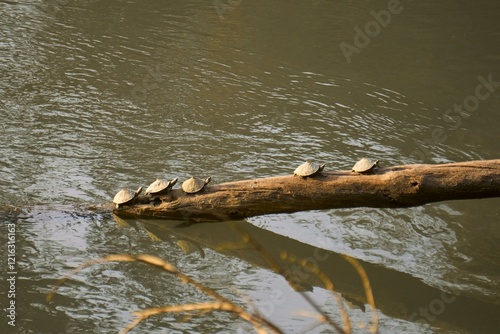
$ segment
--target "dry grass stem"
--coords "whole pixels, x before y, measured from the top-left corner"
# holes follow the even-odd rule
[[[343,255],[344,259],[350,263],[354,267],[358,274],[361,279],[364,289],[366,296],[367,301],[371,308],[372,320],[372,324],[369,330],[372,333],[378,333],[378,316],[376,310],[375,303],[370,283],[367,275],[364,269],[361,265],[356,259],[346,255]]]
[[[282,259],[297,264],[306,269],[318,277],[322,282],[326,289],[332,292],[339,306],[344,326],[343,331],[348,334],[352,333],[352,326],[344,304],[340,296],[336,292],[334,285],[330,278],[314,264],[304,259],[297,259],[297,257],[286,252],[282,252],[280,255]],[[326,318],[322,320],[331,324]]]
[[[264,258],[270,265],[273,270],[284,277],[292,288],[299,293],[306,302],[311,306],[320,314],[321,314],[325,322],[326,322],[343,334],[348,334],[325,313],[308,295],[300,291],[300,286],[292,280],[294,279],[287,274],[283,268],[272,255],[272,254],[262,247],[260,243],[256,240],[244,230],[233,225],[233,229],[239,233],[242,237],[244,242],[252,246],[256,250],[261,253]]]
[[[119,333],[121,334],[126,334],[133,328],[142,321],[145,320],[151,316],[158,315],[164,313],[193,312],[194,311],[202,312],[203,314],[215,311],[222,311],[234,313],[245,321],[252,323],[256,332],[266,334],[267,332],[262,326],[253,324],[253,320],[251,315],[245,312],[241,312],[241,309],[232,303],[211,302],[211,303],[188,304],[172,306],[166,306],[141,310],[139,311],[135,311],[132,313],[138,317]]]
[[[103,258],[88,261],[73,270],[63,278],[55,283],[53,290],[46,297],[47,302],[51,301],[57,290],[62,285],[72,276],[78,272],[88,267],[98,263],[121,262],[142,262],[159,268],[177,276],[181,281],[192,285],[205,294],[217,300],[218,303],[192,304],[173,306],[167,306],[143,310],[134,312],[138,317],[121,332],[126,333],[128,332],[143,320],[152,315],[167,312],[198,311],[222,311],[234,313],[242,319],[248,322],[253,326],[257,333],[267,333],[263,326],[267,327],[273,333],[282,334],[282,331],[268,320],[259,315],[247,313],[241,306],[235,304],[212,289],[203,285],[181,272],[174,266],[158,257],[147,255],[138,255],[118,254],[116,255],[110,255]]]
[[[228,312],[251,324],[257,333],[262,334],[270,332],[280,334],[281,330],[271,322],[263,317],[251,302],[244,298],[253,312],[248,312],[242,307],[232,302],[214,290],[198,282],[180,271],[174,266],[160,258],[146,254],[140,255],[116,254],[98,259],[87,261],[56,282],[52,291],[46,297],[47,303],[52,300],[58,288],[64,284],[67,280],[80,271],[95,264],[114,262],[140,262],[154,266],[176,276],[181,282],[189,284],[217,301],[213,302],[157,307],[132,312],[137,317],[120,332],[124,334],[127,333],[141,322],[152,316],[164,313],[195,312],[200,315],[216,311]],[[342,334],[352,334],[352,326],[343,302],[338,293],[336,292],[332,281],[317,265],[284,252],[280,254],[282,259],[298,265],[313,274],[321,280],[326,289],[332,291],[339,305],[343,323],[343,328],[332,320],[307,294],[301,291],[300,282],[296,282],[267,250],[244,230],[238,227],[233,227],[242,237],[245,244],[249,245],[261,254],[275,272],[284,277],[291,287],[301,295],[305,300],[317,313],[301,313],[318,321],[312,324],[308,331],[322,324],[328,324]],[[355,268],[362,282],[367,300],[371,308],[372,318],[372,323],[369,329],[371,333],[378,333],[378,320],[371,286],[365,271],[356,259],[344,255],[343,257]],[[225,245],[231,248],[243,248],[234,243]]]

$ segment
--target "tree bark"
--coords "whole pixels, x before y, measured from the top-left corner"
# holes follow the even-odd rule
[[[323,171],[319,176],[304,178],[291,175],[232,182],[206,186],[202,192],[188,196],[180,189],[175,189],[155,200],[141,195],[134,204],[113,210],[115,214],[124,217],[150,217],[172,219],[215,220],[220,221],[241,219],[253,216],[311,210],[358,207],[399,208],[416,206],[438,201],[495,197],[500,197],[500,159],[432,165],[426,164],[404,165],[377,169],[371,174],[359,174],[349,171]]]

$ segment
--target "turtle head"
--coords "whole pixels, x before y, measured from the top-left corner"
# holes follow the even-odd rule
[[[137,196],[141,193],[143,188],[142,187],[141,185],[136,191],[136,196]]]
[[[205,181],[205,185],[209,183],[210,183],[211,179],[211,177],[208,177]]]

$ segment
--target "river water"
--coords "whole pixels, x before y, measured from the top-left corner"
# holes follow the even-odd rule
[[[324,325],[313,328],[314,320],[303,313],[312,308],[258,257],[228,247],[231,224],[198,224],[190,227],[180,222],[121,220],[104,211],[87,209],[109,201],[121,187],[146,186],[157,177],[211,176],[214,183],[288,174],[308,157],[326,164],[329,170],[348,169],[363,156],[378,158],[383,166],[411,163],[438,163],[500,158],[500,3],[496,1],[291,1],[233,1],[12,0],[0,2],[0,143],[0,171],[2,299],[0,333],[116,333],[134,319],[130,311],[158,306],[209,301],[199,291],[152,267],[136,263],[99,264],[78,273],[61,287],[50,304],[44,300],[56,281],[86,261],[117,253],[157,255],[230,299],[255,307],[287,333],[329,333],[335,330]],[[337,266],[333,259],[343,253],[360,260],[371,278],[381,333],[495,333],[499,326],[500,294],[500,203],[498,199],[440,202],[410,209],[343,209],[258,217],[235,223],[270,247],[323,263],[325,272]],[[247,333],[250,325],[220,312],[185,318],[176,314],[154,316],[137,326],[134,333]],[[358,277],[346,275],[347,269],[333,273],[356,333],[366,333],[372,317],[365,300],[351,296],[349,285],[362,286]],[[340,324],[335,297],[313,281],[304,285],[304,292]],[[14,228],[16,268],[8,268],[8,230]],[[15,323],[6,308],[15,301]]]

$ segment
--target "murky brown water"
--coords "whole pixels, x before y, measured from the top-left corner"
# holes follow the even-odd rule
[[[110,215],[77,209],[85,204],[108,202],[119,188],[149,184],[156,177],[212,176],[214,183],[289,173],[309,156],[326,163],[328,169],[347,169],[362,155],[377,158],[386,166],[405,163],[433,163],[500,158],[500,43],[500,2],[419,1],[314,1],[289,3],[273,1],[34,1],[0,1],[0,142],[0,204],[24,208],[12,214],[2,209],[2,244],[7,243],[7,223],[16,223],[16,327],[7,325],[7,299],[2,297],[1,333],[115,333],[133,319],[129,310],[203,300],[198,292],[144,265],[122,264],[99,265],[81,272],[63,287],[52,305],[43,301],[55,281],[86,260],[116,253],[147,253],[159,256],[237,301],[245,294],[286,332],[297,333],[312,321],[295,313],[308,308],[282,278],[244,254],[217,252],[211,225],[185,228],[152,237],[148,222],[128,221],[129,227],[117,224]],[[354,256],[372,272],[376,303],[379,298],[380,333],[494,333],[500,324],[490,313],[500,308],[499,199],[436,203],[417,208],[396,210],[362,209],[337,210],[259,217],[240,223],[249,230],[253,225],[277,234],[261,234],[268,242],[304,257],[312,257],[318,249]],[[137,333],[244,333],[249,327],[222,313],[182,321],[174,315],[152,318],[140,326]],[[312,281],[310,296],[331,314],[338,312],[335,299]],[[2,295],[8,290],[7,247],[1,247]],[[371,317],[357,306],[349,310],[354,322],[368,322]],[[176,241],[195,241],[199,250],[186,255]],[[362,304],[346,284],[343,296],[350,305]],[[313,333],[331,332],[329,328],[318,327]],[[227,225],[216,225],[224,236]],[[336,272],[339,281],[349,277]],[[418,313],[427,308],[427,316]]]

